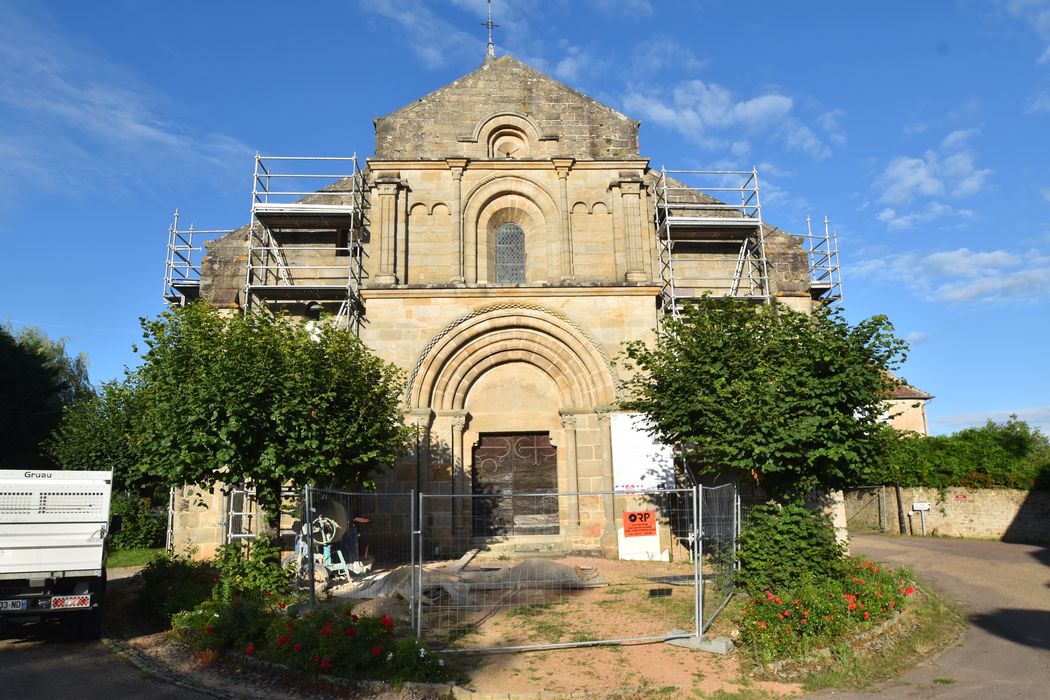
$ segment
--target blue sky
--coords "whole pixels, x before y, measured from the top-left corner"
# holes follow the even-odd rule
[[[913,346],[902,375],[937,398],[929,406],[932,430],[940,433],[1015,413],[1050,432],[1050,144],[1050,0],[741,3],[631,0],[495,0],[497,54],[510,54],[641,121],[642,152],[658,168],[759,167],[765,219],[789,231],[803,231],[805,215],[828,216],[840,234],[847,315],[853,320],[885,312]],[[116,377],[135,357],[139,317],[159,313],[167,225],[176,206],[199,228],[233,228],[247,221],[253,155],[371,155],[375,119],[478,67],[485,52],[484,0],[323,0],[307,4],[280,2],[37,2],[0,0],[0,320],[39,327],[89,355],[95,382]]]

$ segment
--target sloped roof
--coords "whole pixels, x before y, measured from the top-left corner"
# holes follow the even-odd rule
[[[892,373],[888,372],[886,373],[894,382],[894,386],[890,398],[894,399],[911,400],[931,400],[934,396],[910,385],[905,380]]]

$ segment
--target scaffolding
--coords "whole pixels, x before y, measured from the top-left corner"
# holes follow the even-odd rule
[[[261,306],[276,308],[291,305],[305,305],[306,310],[324,310],[334,314],[337,324],[359,333],[364,311],[359,292],[363,276],[363,238],[367,229],[367,201],[364,195],[364,179],[355,157],[257,156],[255,160],[244,299],[245,311]],[[350,172],[318,172],[319,168],[326,170],[346,169]]]
[[[685,304],[709,294],[769,304],[770,294],[757,171],[703,171],[669,170],[662,168],[656,190],[655,221],[658,235],[662,285],[661,301],[664,311],[677,318]]]
[[[836,231],[830,227],[828,217],[823,218],[823,233],[813,234],[811,218],[807,213],[806,219],[807,229],[806,236],[811,296],[813,300],[821,300],[829,304],[842,301],[842,290],[841,271],[839,263],[837,235]]]
[[[184,230],[179,229],[179,212],[177,208],[173,215],[173,221],[169,226],[163,291],[162,295],[166,304],[182,306],[200,297],[201,271],[201,263],[203,255],[203,242],[212,238],[230,233],[232,230],[197,230],[191,224],[189,228]]]

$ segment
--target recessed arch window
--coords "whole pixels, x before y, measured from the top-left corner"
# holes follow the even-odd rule
[[[528,156],[528,142],[523,132],[516,128],[507,126],[494,130],[489,138],[489,157],[495,159],[520,159]]]
[[[523,229],[515,223],[504,223],[495,231],[495,284],[502,286],[521,284],[526,283],[525,268],[525,235]]]

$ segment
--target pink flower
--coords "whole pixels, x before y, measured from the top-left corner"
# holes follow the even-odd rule
[[[248,644],[245,649],[245,653],[248,655],[253,655],[255,652],[255,647],[253,643],[248,643]]]

